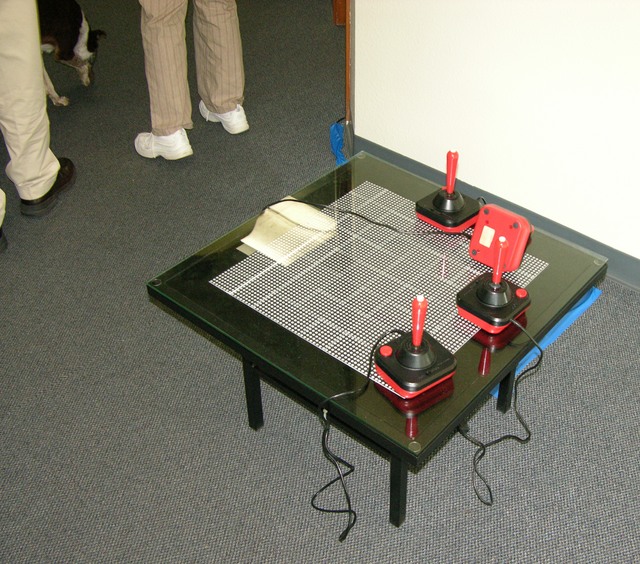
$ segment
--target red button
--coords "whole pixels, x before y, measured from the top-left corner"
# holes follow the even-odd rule
[[[392,356],[393,352],[393,350],[391,346],[387,345],[382,345],[379,350],[380,354],[384,357],[388,357]]]
[[[523,299],[527,297],[528,293],[527,293],[526,289],[522,288],[518,288],[515,293],[516,295],[519,299]]]

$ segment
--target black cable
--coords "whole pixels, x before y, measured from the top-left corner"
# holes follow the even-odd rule
[[[474,454],[473,461],[472,484],[477,497],[484,504],[490,506],[493,504],[493,496],[492,491],[487,481],[478,469],[478,465],[484,457],[489,447],[496,445],[507,440],[513,440],[521,444],[525,444],[530,441],[532,434],[529,427],[517,408],[519,385],[535,371],[539,366],[543,358],[544,353],[542,348],[529,332],[515,319],[511,319],[510,322],[517,326],[528,338],[538,350],[539,354],[534,364],[524,370],[519,375],[515,375],[516,381],[514,388],[513,405],[515,416],[525,431],[525,436],[521,437],[512,434],[508,434],[488,442],[484,443],[478,439],[468,434],[468,425],[464,424],[459,426],[458,430],[462,436],[478,448]],[[476,477],[483,483],[489,498],[484,498],[481,494],[478,488]]]
[[[352,508],[351,499],[344,479],[355,470],[354,466],[333,453],[329,447],[328,440],[330,429],[330,423],[328,419],[328,403],[349,396],[356,398],[366,391],[370,381],[375,351],[383,340],[396,333],[403,334],[402,330],[392,330],[379,337],[370,354],[367,379],[364,385],[358,390],[352,390],[340,393],[325,399],[319,404],[320,419],[323,426],[322,443],[323,454],[332,463],[336,469],[338,476],[313,495],[311,503],[315,510],[331,513],[345,513],[349,514],[347,526],[338,539],[344,541],[357,520],[357,514]],[[284,198],[266,205],[261,209],[261,215],[268,209],[277,214],[282,216],[273,206],[286,202],[305,204],[321,210],[329,210],[359,218],[373,225],[388,229],[400,235],[423,236],[423,235],[460,236],[470,239],[471,235],[465,232],[452,233],[439,230],[421,231],[404,231],[388,224],[376,221],[355,211],[339,208],[334,204],[322,204],[290,198]],[[318,495],[338,481],[341,483],[347,505],[347,509],[329,509],[318,506],[315,501]],[[481,453],[476,462],[474,456],[474,470],[488,488],[492,504],[492,494],[487,482],[477,470],[477,464],[482,458],[487,447],[510,438],[521,440],[517,437],[504,437],[486,445],[464,434],[461,429],[460,433],[478,446]],[[314,231],[322,231],[295,222],[291,222],[300,227]],[[528,428],[518,413],[518,418],[528,432]],[[477,199],[483,205],[484,199]],[[344,473],[341,465],[348,470]],[[513,398],[518,397],[516,391]],[[476,489],[479,498],[482,499]]]
[[[344,479],[355,470],[354,466],[334,453],[329,447],[328,441],[331,424],[328,417],[329,413],[329,404],[333,401],[352,396],[354,399],[361,396],[368,388],[370,382],[374,364],[375,352],[383,341],[395,334],[401,334],[405,332],[395,329],[385,333],[377,339],[370,353],[366,382],[360,388],[335,394],[323,400],[318,407],[320,420],[323,427],[322,440],[322,448],[324,456],[330,461],[337,471],[338,476],[332,480],[315,493],[311,500],[311,504],[314,509],[327,513],[348,513],[348,524],[339,537],[340,542],[344,541],[355,524],[357,519],[357,513],[352,507],[351,499]],[[339,481],[341,484],[346,503],[346,509],[325,508],[316,503],[317,496]],[[343,465],[348,471],[343,471]]]
[[[336,207],[334,204],[322,204],[289,198],[285,198],[265,205],[260,212],[262,214],[268,209],[277,214],[283,216],[279,212],[272,207],[280,203],[289,202],[305,204],[323,210],[333,210],[339,213],[356,217],[376,226],[388,229],[398,234],[403,235],[419,236],[428,235],[457,236],[461,236],[471,240],[471,235],[465,232],[461,232],[453,233],[440,230],[418,231],[403,231],[391,225],[374,220],[361,213]],[[315,231],[322,231],[317,229],[311,228],[296,222],[291,222],[296,225],[303,228]]]

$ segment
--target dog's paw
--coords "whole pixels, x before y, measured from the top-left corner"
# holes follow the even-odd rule
[[[50,98],[55,106],[68,106],[70,102],[69,98],[65,96],[59,96]]]

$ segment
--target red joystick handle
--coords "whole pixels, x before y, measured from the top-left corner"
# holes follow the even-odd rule
[[[496,285],[500,284],[502,280],[502,276],[504,272],[504,263],[503,258],[506,250],[508,246],[508,242],[504,236],[501,236],[498,241],[497,257],[496,262],[494,266],[492,277],[492,283]]]
[[[455,187],[456,175],[458,159],[458,153],[450,151],[447,154],[447,172],[446,185],[444,188],[448,194],[453,194]]]
[[[415,348],[421,346],[424,329],[424,325],[426,317],[428,303],[423,295],[419,295],[412,301],[412,343]]]

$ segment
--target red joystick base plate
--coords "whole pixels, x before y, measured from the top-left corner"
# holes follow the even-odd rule
[[[400,361],[403,351],[414,346],[410,343],[413,335],[409,332],[378,348],[375,353],[375,362],[377,375],[401,397],[406,399],[413,398],[450,378],[454,375],[457,363],[455,357],[443,346],[425,332],[423,335],[422,344],[418,349],[428,350],[433,358],[432,364],[424,368],[412,368],[408,367]]]
[[[491,281],[492,273],[485,273],[478,277],[457,293],[456,299],[459,315],[491,334],[496,334],[502,332],[511,324],[511,320],[515,319],[527,310],[531,302],[529,294],[524,288],[520,288],[508,281],[502,279],[501,284],[506,288],[510,295],[510,299],[505,305],[497,306],[486,305],[478,296],[482,289]]]
[[[442,382],[429,387],[427,391],[422,391],[416,396],[412,398],[403,398],[378,383],[373,383],[381,394],[385,396],[397,410],[409,417],[413,417],[418,415],[429,408],[452,395],[454,390],[453,378],[444,378]]]
[[[478,201],[470,198],[464,198],[464,205],[458,212],[449,212],[441,210],[435,205],[434,201],[443,190],[439,190],[427,196],[416,202],[416,214],[419,219],[444,231],[450,233],[461,233],[476,223],[480,209],[480,205]]]

